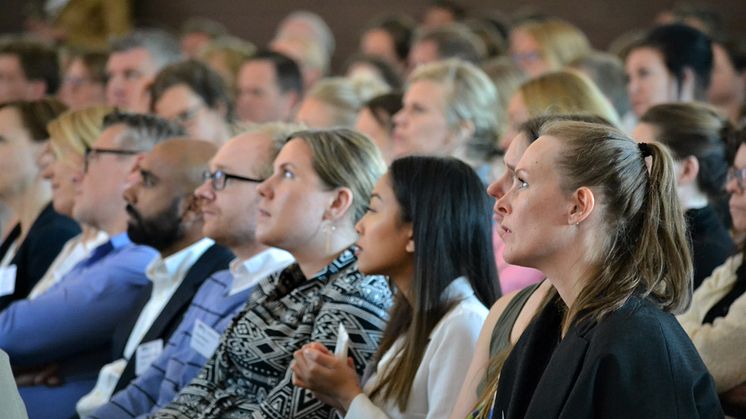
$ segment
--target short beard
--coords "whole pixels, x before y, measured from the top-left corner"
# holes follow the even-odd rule
[[[128,221],[127,233],[130,239],[135,243],[152,247],[160,252],[170,247],[185,236],[184,228],[181,223],[181,218],[179,215],[179,207],[180,199],[174,199],[170,207],[150,218],[146,219],[140,214],[138,210],[131,205],[127,203],[126,210],[130,217]]]

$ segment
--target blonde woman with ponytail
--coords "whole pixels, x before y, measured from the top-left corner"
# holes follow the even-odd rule
[[[556,121],[543,126],[540,137],[528,146],[515,167],[512,186],[494,205],[500,233],[505,243],[505,261],[541,270],[553,288],[512,350],[498,359],[484,389],[481,402],[469,416],[480,418],[626,418],[723,417],[714,384],[693,345],[672,314],[686,309],[691,297],[692,265],[683,213],[676,198],[673,160],[664,147],[654,143],[638,144],[610,126],[574,121]]]

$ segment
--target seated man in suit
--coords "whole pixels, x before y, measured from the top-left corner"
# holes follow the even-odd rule
[[[127,233],[133,242],[150,246],[159,251],[160,256],[147,267],[146,275],[153,282],[140,293],[141,300],[130,318],[121,323],[114,335],[113,354],[115,361],[102,368],[95,388],[78,402],[76,408],[80,416],[86,416],[108,401],[119,378],[128,381],[143,372],[163,349],[163,344],[171,335],[201,284],[214,272],[226,269],[233,255],[227,250],[202,234],[202,215],[193,190],[202,183],[202,174],[208,167],[208,162],[218,149],[214,144],[200,140],[173,139],[159,144],[139,161],[130,175],[129,184],[124,193],[129,216]]]
[[[179,130],[167,122],[154,116],[118,113],[105,116],[103,132],[86,154],[82,176],[75,199],[73,214],[75,219],[106,232],[111,239],[95,249],[44,294],[33,300],[18,300],[0,313],[0,348],[7,352],[15,371],[20,393],[26,405],[30,418],[68,417],[73,414],[75,402],[93,387],[97,371],[111,359],[111,337],[115,329],[131,312],[141,289],[149,283],[144,270],[158,253],[152,248],[132,243],[127,235],[127,215],[122,192],[136,160],[160,141],[178,134]],[[23,380],[29,376],[48,375],[54,376],[58,386],[34,385],[34,380]]]
[[[209,176],[196,191],[196,196],[201,199],[204,219],[204,234],[231,249],[236,256],[228,271],[220,272],[208,279],[198,292],[178,329],[172,336],[162,354],[147,370],[128,385],[119,382],[118,389],[124,389],[114,395],[109,403],[100,408],[90,417],[101,418],[127,418],[143,416],[168,404],[183,386],[191,382],[214,351],[222,334],[236,313],[241,309],[255,285],[269,274],[283,269],[293,261],[292,256],[285,251],[266,247],[257,242],[254,232],[257,198],[256,183],[272,174],[272,162],[285,140],[297,127],[286,124],[275,123],[258,126],[232,139],[223,146],[211,161]]]

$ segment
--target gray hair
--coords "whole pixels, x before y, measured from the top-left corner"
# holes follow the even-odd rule
[[[149,53],[152,58],[155,65],[158,70],[168,65],[179,61],[183,58],[181,52],[179,41],[171,34],[163,30],[149,28],[151,29],[138,29],[125,36],[116,39],[111,42],[111,53],[125,52],[137,48],[145,48]]]

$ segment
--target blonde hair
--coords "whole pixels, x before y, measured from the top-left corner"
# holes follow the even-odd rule
[[[517,94],[521,94],[530,118],[550,114],[591,113],[603,117],[618,127],[620,123],[618,114],[610,102],[593,82],[586,75],[574,70],[563,70],[542,75],[528,81],[519,87]]]
[[[386,165],[378,148],[367,136],[347,128],[337,128],[326,130],[305,130],[296,132],[290,135],[289,139],[299,139],[305,142],[311,149],[314,170],[324,184],[330,188],[346,187],[352,191],[353,201],[351,208],[353,215],[353,222],[357,223],[365,213],[372,190],[379,177],[386,171]]]
[[[424,80],[436,83],[444,87],[445,94],[446,118],[451,128],[455,129],[465,122],[471,122],[474,127],[474,133],[466,142],[468,158],[485,161],[495,156],[498,150],[497,141],[499,137],[498,106],[498,98],[495,86],[486,74],[475,65],[458,59],[449,59],[419,66],[410,76],[408,81],[410,85],[415,82]]]
[[[333,109],[332,120],[334,126],[347,127],[353,127],[358,113],[371,98],[386,93],[390,90],[386,84],[378,80],[369,78],[358,78],[330,77],[318,81],[310,90],[306,96],[324,103]]]
[[[552,70],[558,70],[576,59],[585,55],[591,52],[591,46],[585,34],[577,27],[564,20],[556,18],[551,18],[541,21],[528,21],[515,27],[512,31],[523,31],[530,35],[537,43],[539,47],[541,55],[548,64]]]
[[[491,80],[495,86],[498,100],[498,106],[496,113],[499,120],[500,136],[508,124],[507,111],[509,102],[512,96],[527,79],[526,74],[507,57],[502,56],[490,60],[481,65],[483,70]]]
[[[113,108],[105,106],[96,106],[77,110],[71,110],[64,113],[48,123],[47,128],[51,138],[50,143],[53,151],[58,158],[64,158],[62,149],[72,151],[80,156],[84,155],[86,149],[91,147],[103,130],[103,121],[105,116],[113,111]]]

